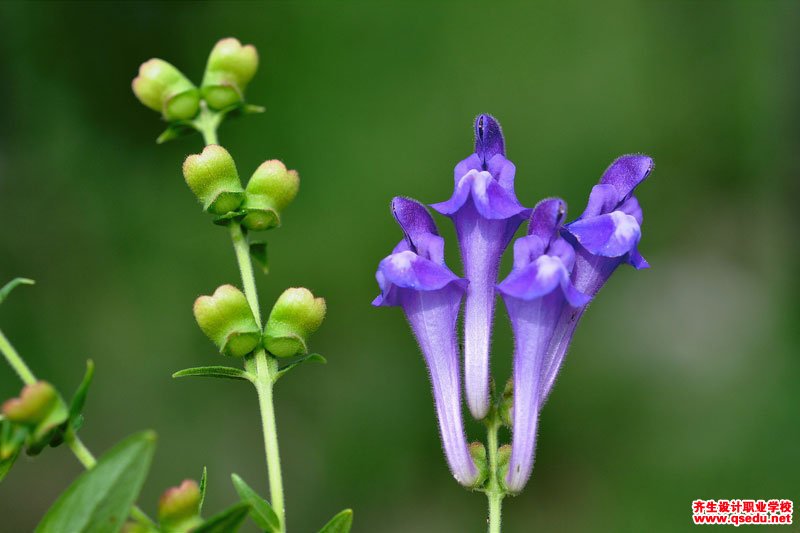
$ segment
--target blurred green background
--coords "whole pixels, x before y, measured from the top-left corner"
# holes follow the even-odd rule
[[[193,322],[190,306],[195,296],[239,279],[227,234],[203,215],[182,180],[179,163],[202,146],[198,135],[156,147],[160,118],[136,102],[129,87],[140,63],[154,55],[169,60],[199,82],[208,52],[217,39],[231,35],[258,46],[263,64],[248,92],[250,102],[266,105],[267,113],[225,124],[220,135],[246,177],[265,158],[280,158],[302,175],[301,194],[285,215],[283,228],[269,234],[272,273],[258,280],[264,308],[287,286],[304,285],[328,299],[329,317],[312,344],[330,363],[302,368],[277,386],[277,408],[291,531],[311,532],[344,507],[354,507],[356,532],[476,532],[484,530],[485,498],[458,488],[442,458],[424,364],[398,309],[372,309],[375,266],[401,237],[387,209],[392,195],[408,195],[429,203],[450,197],[453,165],[471,152],[471,120],[480,112],[494,113],[505,127],[509,156],[517,165],[517,193],[527,206],[548,195],[562,195],[576,217],[604,168],[619,154],[644,151],[656,159],[656,170],[638,193],[646,213],[641,249],[653,268],[643,272],[621,267],[584,318],[554,393],[544,409],[534,475],[525,493],[505,504],[505,531],[676,531],[690,528],[690,501],[696,498],[789,498],[798,503],[800,375],[797,220],[793,218],[798,188],[798,2],[656,2],[626,3],[287,2],[273,3],[2,3],[0,13],[0,280],[22,275],[37,279],[35,288],[21,288],[0,308],[0,325],[38,374],[68,392],[78,383],[87,357],[98,364],[82,436],[97,454],[137,429],[156,429],[159,449],[139,503],[150,512],[162,490],[209,467],[208,511],[234,501],[231,471],[266,492],[265,470],[254,391],[238,382],[170,379],[182,367],[224,363]],[[68,450],[61,448],[18,463],[0,487],[0,530],[30,531],[59,492],[81,471]],[[494,374],[503,383],[510,370],[511,330],[499,312],[494,345]],[[0,364],[0,399],[16,395],[21,384]],[[451,266],[459,269],[455,241],[448,241]],[[483,438],[480,426],[470,422],[471,438]],[[453,237],[449,221],[440,220],[445,235]]]

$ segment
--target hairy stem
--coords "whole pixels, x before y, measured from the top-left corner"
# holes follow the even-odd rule
[[[200,112],[195,120],[191,122],[191,126],[203,135],[205,145],[218,144],[217,130],[224,115],[209,110],[204,100],[201,104]]]
[[[264,350],[260,349],[255,355],[256,365],[256,388],[258,395],[268,472],[271,503],[280,522],[280,531],[285,533],[285,509],[281,467],[278,442],[276,420],[273,402],[274,373],[277,372],[277,362],[267,356]]]
[[[37,381],[35,376],[15,349],[0,330],[0,350],[10,365],[17,373],[23,382],[27,385],[33,384]],[[70,430],[65,437],[65,441],[68,446],[80,463],[88,470],[92,469],[96,464],[96,460],[94,456],[91,452],[74,432]],[[137,506],[133,506],[130,512],[130,516],[137,521],[143,523],[155,526],[155,523]]]
[[[501,423],[497,414],[493,412],[487,421],[487,442],[490,476],[486,491],[488,502],[488,533],[500,533],[501,529],[502,503],[505,494],[501,486],[498,475],[498,433]]]
[[[260,347],[252,357],[255,364],[255,385],[259,401],[269,482],[271,504],[280,522],[280,533],[285,532],[285,509],[282,478],[273,395],[274,377],[278,370],[277,361],[268,355],[264,349]],[[261,317],[252,264],[248,244],[239,222],[231,221],[230,232],[242,280],[244,291],[258,325],[262,326]]]
[[[240,224],[236,222],[231,222],[230,227],[231,237],[240,271],[243,285],[243,289],[258,326],[262,326],[255,280],[249,248],[245,235]]]

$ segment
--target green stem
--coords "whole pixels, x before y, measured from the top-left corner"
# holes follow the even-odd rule
[[[94,456],[78,436],[71,432],[66,438],[65,442],[78,460],[87,469],[93,468],[96,464],[96,460]]]
[[[4,334],[0,330],[0,350],[9,364],[15,371],[26,385],[30,385],[36,382],[35,376],[18,353],[11,344]]]
[[[32,372],[10,342],[0,330],[0,350],[3,354],[10,365],[14,369],[25,384],[29,385],[37,382],[36,378]],[[68,446],[80,463],[88,470],[92,469],[96,464],[96,460],[94,456],[91,452],[74,432],[68,430],[65,440]],[[155,526],[155,523],[139,507],[134,505],[130,512],[130,517],[139,522]]]
[[[217,130],[224,116],[220,113],[209,110],[204,100],[201,104],[200,112],[196,119],[190,123],[201,134],[206,145],[213,144],[218,144]]]
[[[493,414],[487,422],[487,441],[490,477],[486,490],[489,510],[488,529],[488,533],[501,533],[502,502],[505,494],[501,486],[498,476],[498,460],[497,456],[498,448],[498,433],[501,423],[497,415]]]
[[[274,379],[278,369],[276,360],[268,355],[261,347],[253,356],[255,364],[255,385],[259,401],[269,482],[271,504],[280,522],[280,533],[285,533],[285,509],[282,477],[273,394]],[[232,220],[230,224],[230,232],[242,280],[244,291],[258,325],[262,325],[254,274],[248,244],[240,224]]]
[[[250,256],[249,246],[240,224],[236,222],[230,222],[230,229],[231,237],[240,271],[245,294],[259,328],[262,326],[254,273]]]
[[[273,359],[268,357],[264,349],[260,349],[255,353],[256,369],[256,378],[255,383],[258,396],[262,422],[262,426],[269,481],[271,504],[279,520],[281,533],[285,532],[285,508],[276,421],[273,398],[274,375],[277,371],[277,362]]]

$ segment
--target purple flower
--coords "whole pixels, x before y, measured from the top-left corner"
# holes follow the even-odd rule
[[[450,200],[432,205],[433,209],[451,218],[455,224],[465,275],[468,281],[464,323],[466,398],[472,415],[477,419],[485,418],[489,408],[489,350],[495,301],[495,287],[501,257],[518,227],[531,213],[517,201],[514,189],[515,165],[505,158],[505,144],[499,123],[490,115],[480,115],[475,121],[475,153],[456,165],[454,173],[455,189]]]
[[[464,430],[461,407],[461,384],[458,346],[455,328],[461,301],[468,282],[458,277],[446,267],[444,260],[444,241],[438,234],[434,221],[424,206],[413,200],[399,197],[392,200],[392,212],[406,236],[389,256],[382,260],[375,275],[382,293],[372,302],[376,306],[401,306],[419,344],[429,370],[441,436],[446,457],[452,473],[458,482],[466,486],[474,485],[480,475],[469,452]]]
[[[522,490],[530,476],[533,467],[543,371],[547,349],[553,336],[559,318],[565,311],[570,312],[587,304],[590,298],[574,287],[571,276],[575,261],[575,253],[571,245],[559,235],[559,231],[567,208],[562,199],[553,198],[542,201],[534,208],[527,235],[514,243],[514,264],[512,272],[497,287],[506,305],[511,322],[515,340],[513,371],[514,392],[512,417],[513,423],[512,447],[505,483],[509,491],[515,493]]]
[[[576,255],[572,279],[576,289],[593,298],[620,264],[628,263],[638,269],[649,268],[648,263],[639,253],[637,248],[641,235],[642,211],[633,191],[653,170],[653,159],[644,155],[624,155],[614,161],[591,191],[586,209],[581,216],[561,229],[562,236],[573,245]],[[587,307],[582,307],[574,310],[566,309],[561,314],[549,348],[544,370],[541,397],[542,404],[552,388],[579,320]]]

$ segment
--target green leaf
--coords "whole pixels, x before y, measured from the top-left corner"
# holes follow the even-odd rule
[[[15,288],[23,284],[28,285],[32,285],[36,283],[33,280],[25,278],[19,278],[19,277],[10,281],[3,286],[0,290],[0,303],[2,303]]]
[[[265,112],[265,107],[257,105],[251,104],[245,104],[241,112],[246,115],[249,114],[257,114]]]
[[[274,382],[293,369],[301,364],[310,362],[322,364],[327,364],[327,360],[322,355],[315,353],[303,355],[292,361],[276,373],[274,378]]]
[[[236,368],[224,366],[203,366],[184,369],[176,372],[171,376],[174,378],[193,376],[221,378],[246,380],[252,382],[254,377],[244,370]]]
[[[353,511],[350,509],[345,509],[333,517],[318,533],[349,533],[352,526],[353,518]]]
[[[19,448],[13,452],[11,456],[5,459],[0,460],[0,482],[4,479],[10,470],[19,455]]]
[[[95,466],[78,477],[59,497],[46,514],[36,529],[36,533],[106,533],[119,531],[129,513],[147,475],[155,447],[156,438],[154,433],[149,431],[132,435],[116,445],[101,457]]]
[[[250,242],[250,255],[261,267],[264,274],[269,274],[269,267],[267,249],[267,242],[262,241]]]
[[[175,124],[170,124],[159,136],[156,141],[157,144],[162,144],[175,139],[185,136],[194,131],[191,127],[177,123]]]
[[[200,494],[200,500],[198,506],[198,513],[202,511],[203,506],[205,498],[207,486],[207,468],[204,466],[199,486]]]
[[[235,488],[243,503],[247,503],[251,506],[250,511],[250,516],[261,529],[270,533],[276,533],[280,531],[280,521],[269,503],[255,492],[243,479],[236,474],[232,474],[232,480]]]
[[[92,360],[87,360],[86,365],[86,371],[83,379],[72,398],[69,409],[69,416],[71,423],[81,415],[86,399],[88,391],[93,379],[94,371],[94,364]]]
[[[192,533],[232,533],[238,530],[250,511],[250,505],[245,503],[240,503],[210,518],[198,527],[194,529]]]

